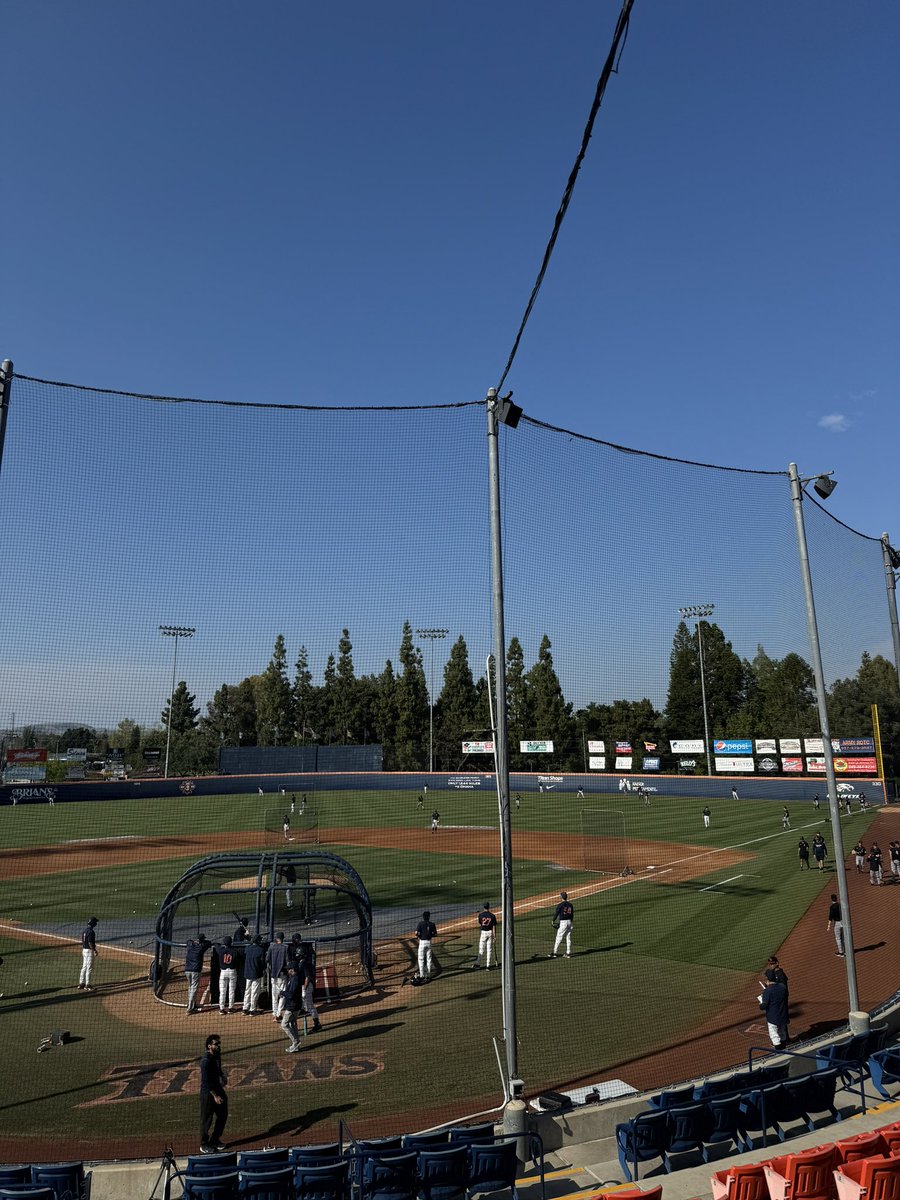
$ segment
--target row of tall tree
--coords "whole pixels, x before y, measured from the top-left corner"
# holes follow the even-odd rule
[[[389,659],[380,674],[356,675],[350,631],[343,629],[335,653],[329,655],[320,685],[314,682],[306,646],[301,646],[290,674],[285,639],[277,635],[269,663],[261,673],[218,688],[203,715],[183,680],[161,714],[162,730],[143,730],[127,719],[105,741],[107,748],[121,747],[134,754],[163,742],[170,723],[172,732],[171,771],[193,775],[215,770],[220,746],[380,743],[385,771],[427,769],[432,718],[435,769],[453,771],[469,766],[491,766],[487,757],[463,762],[462,741],[490,737],[491,721],[487,679],[473,676],[463,635],[452,644],[432,713],[422,655],[408,622],[403,625],[396,665]],[[566,699],[554,666],[550,638],[543,635],[534,663],[526,667],[524,649],[516,636],[509,643],[506,662],[510,761],[512,770],[585,770],[587,741],[630,741],[639,755],[644,740],[668,749],[668,738],[704,738],[699,638],[683,621],[675,632],[671,654],[666,708],[659,712],[649,699],[591,703],[576,711]],[[794,652],[775,660],[760,645],[753,660],[741,659],[716,623],[703,621],[701,627],[706,704],[711,737],[803,737],[820,733],[810,664]],[[871,705],[877,703],[888,774],[900,770],[900,688],[894,666],[882,657],[864,655],[856,676],[834,682],[828,700],[832,736],[859,737],[871,732]],[[518,753],[521,740],[552,739],[554,754],[525,756]],[[94,746],[83,728],[63,733],[62,744]]]

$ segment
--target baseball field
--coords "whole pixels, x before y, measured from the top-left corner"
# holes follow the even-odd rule
[[[197,1060],[208,1032],[221,1032],[232,1101],[226,1140],[248,1146],[295,1139],[326,1140],[342,1118],[357,1135],[417,1128],[491,1108],[502,1100],[494,1041],[502,1033],[500,971],[472,970],[477,944],[476,912],[485,901],[500,906],[499,836],[492,791],[430,791],[421,809],[414,790],[315,792],[318,843],[307,848],[339,855],[360,874],[372,902],[377,963],[374,986],[321,1004],[322,1029],[305,1038],[301,1054],[285,1055],[287,1039],[268,1013],[253,1019],[208,1008],[195,1017],[154,997],[148,980],[159,904],[186,869],[209,854],[307,846],[298,828],[291,844],[266,819],[276,796],[232,795],[7,807],[0,810],[0,1006],[5,1056],[0,1156],[58,1159],[63,1144],[83,1158],[130,1157],[197,1148]],[[519,1065],[528,1093],[613,1077],[643,1087],[649,1076],[664,1085],[671,1051],[749,993],[765,962],[834,883],[834,866],[878,817],[875,811],[843,819],[844,847],[833,848],[827,810],[794,803],[789,831],[782,828],[782,802],[597,795],[553,791],[527,794],[513,817]],[[416,955],[415,925],[426,908],[438,925],[436,977],[424,987],[409,986]],[[573,956],[551,960],[553,911],[563,888],[575,905]],[[96,916],[99,952],[89,993],[76,988],[81,960],[80,934],[89,916]],[[830,850],[826,872],[798,870],[797,842],[821,829]],[[300,926],[290,909],[276,912],[277,926],[315,940],[317,925]],[[70,1032],[67,1044],[37,1054],[38,1043],[57,1029]],[[222,929],[238,903],[222,891]],[[431,833],[431,808],[440,811],[440,828]]]

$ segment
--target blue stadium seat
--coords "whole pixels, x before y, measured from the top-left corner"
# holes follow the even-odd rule
[[[726,1142],[732,1142],[739,1153],[745,1149],[743,1133],[743,1114],[741,1108],[741,1093],[711,1097],[704,1102],[710,1117],[705,1141],[711,1146],[720,1145]]]
[[[417,1194],[417,1155],[411,1152],[396,1154],[380,1154],[368,1156],[364,1161],[360,1195],[362,1200],[414,1200]]]
[[[280,1168],[240,1171],[238,1181],[238,1195],[241,1200],[294,1200],[294,1168],[288,1165]]]
[[[6,1187],[0,1188],[0,1200],[56,1200],[56,1195],[52,1188],[25,1184],[17,1185],[11,1184]]]
[[[677,1154],[698,1153],[703,1163],[707,1161],[705,1140],[710,1124],[709,1111],[705,1103],[699,1102],[665,1110],[669,1119],[667,1143],[663,1155],[663,1163],[666,1171],[670,1173],[673,1168],[669,1155]]]
[[[656,1095],[650,1097],[648,1102],[652,1108],[664,1109],[688,1104],[695,1100],[695,1088],[693,1084],[689,1084],[680,1087],[665,1089]]]
[[[18,1165],[0,1166],[0,1188],[10,1185],[26,1185],[31,1183],[32,1175],[32,1168],[30,1164]]]
[[[464,1144],[440,1149],[419,1149],[417,1169],[419,1181],[419,1189],[423,1200],[458,1200],[465,1196],[469,1181],[469,1147]]]
[[[640,1113],[628,1122],[617,1124],[615,1132],[619,1162],[627,1181],[636,1181],[639,1176],[639,1164],[658,1158],[663,1160],[669,1141],[669,1127],[668,1110]]]
[[[238,1171],[256,1172],[287,1167],[290,1163],[289,1150],[284,1148],[256,1151],[245,1151],[240,1153],[238,1157]]]
[[[466,1195],[470,1197],[477,1193],[510,1190],[512,1200],[519,1200],[516,1185],[518,1171],[517,1142],[515,1138],[494,1141],[492,1144],[480,1143],[472,1143],[468,1146],[469,1162],[469,1177]]]
[[[325,1143],[291,1147],[289,1154],[289,1160],[292,1166],[321,1166],[337,1164],[343,1161],[342,1147],[340,1142]]]
[[[402,1150],[418,1150],[446,1148],[449,1143],[449,1136],[448,1129],[431,1132],[404,1135],[402,1139]]]
[[[481,1123],[483,1124],[454,1127],[449,1130],[449,1142],[453,1145],[460,1144],[469,1145],[477,1143],[485,1144],[495,1139],[494,1123]]]
[[[220,1175],[194,1175],[184,1174],[180,1179],[183,1189],[184,1200],[237,1200],[238,1192],[238,1176],[236,1171]]]
[[[892,1099],[891,1093],[887,1090],[887,1085],[900,1082],[900,1048],[892,1047],[872,1053],[868,1060],[868,1069],[872,1084],[881,1096],[888,1100]]]
[[[189,1156],[183,1174],[192,1176],[209,1175],[225,1175],[237,1171],[237,1152],[225,1152],[223,1153],[196,1155]]]
[[[350,1193],[350,1162],[344,1161],[313,1165],[302,1163],[294,1165],[294,1200],[348,1200]]]
[[[85,1174],[83,1162],[75,1161],[61,1163],[33,1165],[32,1170],[32,1182],[37,1186],[51,1187],[58,1200],[86,1200],[90,1190],[91,1172]]]

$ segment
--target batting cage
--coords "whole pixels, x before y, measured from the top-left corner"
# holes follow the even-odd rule
[[[372,912],[370,899],[360,876],[346,860],[325,852],[286,849],[275,852],[222,853],[199,860],[182,875],[162,902],[156,924],[154,959],[149,978],[155,997],[164,1003],[186,1007],[189,987],[183,963],[189,942],[202,936],[213,945],[230,936],[238,953],[240,981],[241,949],[258,935],[266,946],[283,930],[288,941],[295,937],[312,946],[316,964],[316,993],[326,1000],[336,1000],[367,988],[373,983]],[[204,957],[202,977],[197,995],[201,1003],[218,998],[217,958],[211,947]]]

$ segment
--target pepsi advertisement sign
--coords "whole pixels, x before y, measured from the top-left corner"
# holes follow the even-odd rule
[[[752,739],[726,740],[715,740],[713,744],[715,755],[751,755],[753,752]]]

